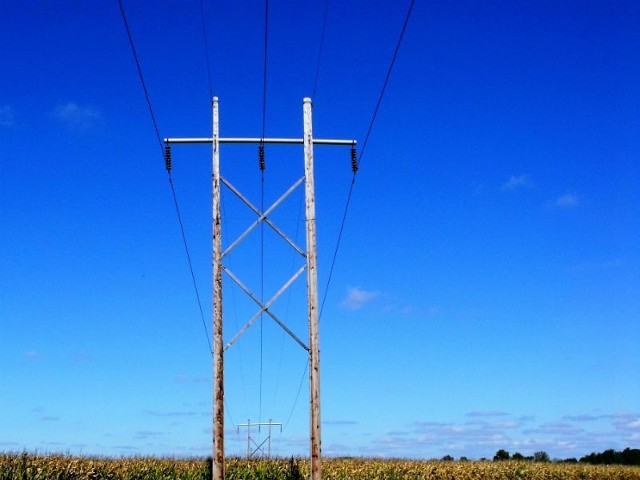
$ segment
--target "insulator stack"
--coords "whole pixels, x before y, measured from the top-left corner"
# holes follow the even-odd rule
[[[265,164],[264,145],[260,144],[258,148],[259,158],[259,167],[261,171],[265,171]]]
[[[171,166],[172,168],[171,159],[171,148],[170,144],[166,144],[165,147],[164,151],[165,165],[167,172],[171,172]]]
[[[357,172],[358,168],[358,162],[356,150],[355,145],[352,145],[351,150],[351,162],[352,170],[354,174]]]

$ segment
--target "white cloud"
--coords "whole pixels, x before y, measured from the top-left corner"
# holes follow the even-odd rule
[[[581,415],[568,415],[563,417],[564,420],[572,421],[577,422],[590,422],[599,420],[603,418],[604,418],[608,417],[604,415],[597,415],[597,416],[589,414],[583,414]]]
[[[92,107],[88,106],[81,106],[74,102],[69,102],[65,104],[59,105],[54,109],[53,116],[66,126],[68,128],[75,131],[80,131],[89,130],[99,126],[102,120],[102,116],[100,112]]]
[[[518,452],[525,455],[531,455],[536,451],[545,451],[553,458],[577,458],[595,451],[602,451],[608,448],[624,448],[640,437],[640,415],[631,413],[592,415],[588,414],[566,415],[561,420],[536,422],[534,416],[514,416],[506,412],[489,410],[477,410],[465,414],[466,420],[455,422],[417,421],[403,430],[391,431],[373,439],[370,445],[371,452],[379,452],[383,456],[399,456],[425,458],[439,458],[446,454],[464,455],[473,458],[491,458],[498,449],[505,449],[513,453]]]
[[[469,412],[464,415],[467,417],[503,417],[508,415],[507,413],[502,411],[486,410],[479,410],[475,411]]]
[[[526,174],[515,176],[517,175],[511,175],[509,179],[501,186],[503,190],[513,191],[517,189],[531,186],[532,182],[530,176]]]
[[[561,208],[567,208],[565,209],[577,207],[579,204],[579,197],[574,193],[568,193],[561,196],[556,199],[554,203],[555,206]]]
[[[347,287],[347,294],[340,304],[340,307],[352,311],[361,309],[380,295],[380,293],[376,291],[367,291],[358,287]]]
[[[0,107],[0,127],[5,127],[9,128],[15,125],[15,118],[12,106],[5,105]]]
[[[322,421],[322,425],[325,426],[353,426],[358,424],[360,422],[353,420],[333,420],[329,421]]]
[[[640,431],[640,417],[636,419],[631,421],[627,424],[627,428],[639,429]]]
[[[142,430],[140,431],[136,431],[135,434],[135,438],[138,439],[147,439],[161,436],[165,434],[165,432],[157,431],[146,430]]]
[[[559,422],[546,422],[537,427],[537,428],[525,431],[525,433],[530,434],[540,434],[575,436],[583,433],[584,429],[565,423]]]
[[[43,421],[58,421],[61,419],[57,416],[47,415],[45,415],[39,418]]]
[[[160,412],[156,411],[146,410],[144,413],[151,416],[162,417],[181,417],[194,416],[198,413],[194,411],[176,411]]]
[[[30,351],[24,352],[23,357],[25,360],[32,361],[37,360],[40,356],[39,352],[32,350]]]
[[[624,434],[624,435],[637,437],[640,433],[640,415],[626,413],[622,413],[614,416],[613,422],[616,430]]]
[[[88,363],[92,361],[93,357],[90,353],[86,352],[78,352],[73,355],[73,360],[78,363]]]

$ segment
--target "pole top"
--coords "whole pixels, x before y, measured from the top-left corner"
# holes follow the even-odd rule
[[[304,97],[303,99],[303,103],[305,104],[309,103],[310,104],[312,103],[312,99],[309,97]]]
[[[217,96],[213,96],[212,100],[213,102],[217,102],[218,101],[218,97]]]

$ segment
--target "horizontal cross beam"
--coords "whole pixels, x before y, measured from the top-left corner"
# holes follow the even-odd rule
[[[238,144],[285,144],[304,145],[304,138],[270,138],[248,137],[231,137],[223,138],[221,137],[217,139],[219,143]],[[209,137],[189,137],[185,138],[165,138],[163,142],[171,144],[209,144],[213,143],[213,138]],[[357,140],[325,139],[312,139],[313,145],[333,145],[356,146]]]
[[[279,422],[257,422],[253,423],[249,422],[250,423],[246,423],[238,424],[237,427],[242,427],[261,426],[281,426],[281,428],[283,424]]]

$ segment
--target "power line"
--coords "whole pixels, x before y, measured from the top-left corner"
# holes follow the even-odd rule
[[[268,25],[269,1],[265,0],[264,48],[263,83],[262,133],[262,139],[265,139],[266,117],[267,81],[268,39]],[[259,422],[261,422],[262,409],[263,377],[263,316],[261,313],[260,318],[260,364],[259,387]],[[260,264],[261,302],[264,301],[264,223],[261,221],[260,230]],[[265,168],[264,153],[264,144],[262,141],[259,146],[259,167],[261,171],[261,211],[264,212],[265,184],[265,179],[264,172]]]
[[[308,371],[309,363],[308,361],[305,361],[305,367],[302,375],[300,381],[295,399],[289,414],[283,428],[286,428],[289,423],[297,405],[297,404],[304,380]]]
[[[164,149],[162,139],[160,135],[156,119],[153,110],[148,92],[141,68],[141,67],[135,47],[130,29],[125,13],[122,0],[118,0],[118,2],[130,45],[137,68],[138,73],[142,86],[155,132],[157,139],[163,157],[164,159]]]
[[[320,310],[320,316],[321,316],[328,293],[330,284],[336,261],[346,220],[355,183],[357,168],[360,164],[364,155],[366,147],[382,101],[405,33],[413,8],[415,0],[411,0],[390,64],[379,96],[359,155],[358,160],[355,166],[348,194],[336,244],[333,256],[328,278]]]
[[[214,354],[205,320],[202,306],[196,282],[183,224],[176,193],[172,178],[170,167],[170,163],[166,163],[168,177],[181,234],[196,297],[209,348],[210,354]],[[152,121],[163,160],[165,160],[165,152],[162,139],[160,135],[159,130],[150,99],[133,39],[129,25],[126,16],[122,0],[118,0],[119,7],[137,68],[139,78],[144,92],[150,115]]]
[[[204,43],[205,55],[205,59],[207,71],[208,85],[210,97],[214,96],[213,95],[212,82],[211,78],[210,59],[209,53],[207,36],[206,29],[205,15],[204,4],[204,0],[200,0],[200,6],[202,23],[202,27]]]
[[[324,307],[328,294],[336,261],[346,220],[355,182],[355,173],[354,173],[351,181],[343,215],[334,251],[327,281],[324,292],[323,298],[321,303],[319,315],[322,317]]]
[[[315,100],[318,80],[319,76],[320,66],[321,57],[324,43],[325,34],[328,12],[329,0],[325,0],[324,13],[323,17],[323,21],[321,33],[320,43],[316,65],[316,69],[313,90],[312,99]]]
[[[411,0],[399,38],[394,51],[393,56],[384,81],[378,100],[375,107],[374,112],[365,137],[358,159],[358,167],[364,155],[367,144],[383,98],[385,93],[388,82],[390,77],[406,30],[411,14],[415,1],[416,0]],[[354,179],[355,177],[355,171],[354,173]]]
[[[259,388],[259,422],[261,422],[262,404],[263,368],[263,346],[264,342],[263,327],[263,313],[260,316],[260,365]],[[261,222],[260,229],[260,301],[264,303],[264,222]],[[261,204],[260,208],[261,212],[264,212],[264,200],[265,196],[264,191],[264,169],[261,169]]]
[[[268,42],[268,27],[269,5],[269,0],[265,0],[265,14],[264,37],[264,57],[263,80],[263,97],[262,120],[262,137],[264,140],[265,134],[266,112],[267,86],[267,76]]]
[[[173,182],[171,175],[169,173],[169,181],[173,197],[177,217],[179,224],[185,252],[187,259],[193,286],[202,322],[205,332],[210,354],[213,355],[213,350],[208,330],[204,316],[203,309],[195,277],[190,254],[186,238],[181,215]]]

